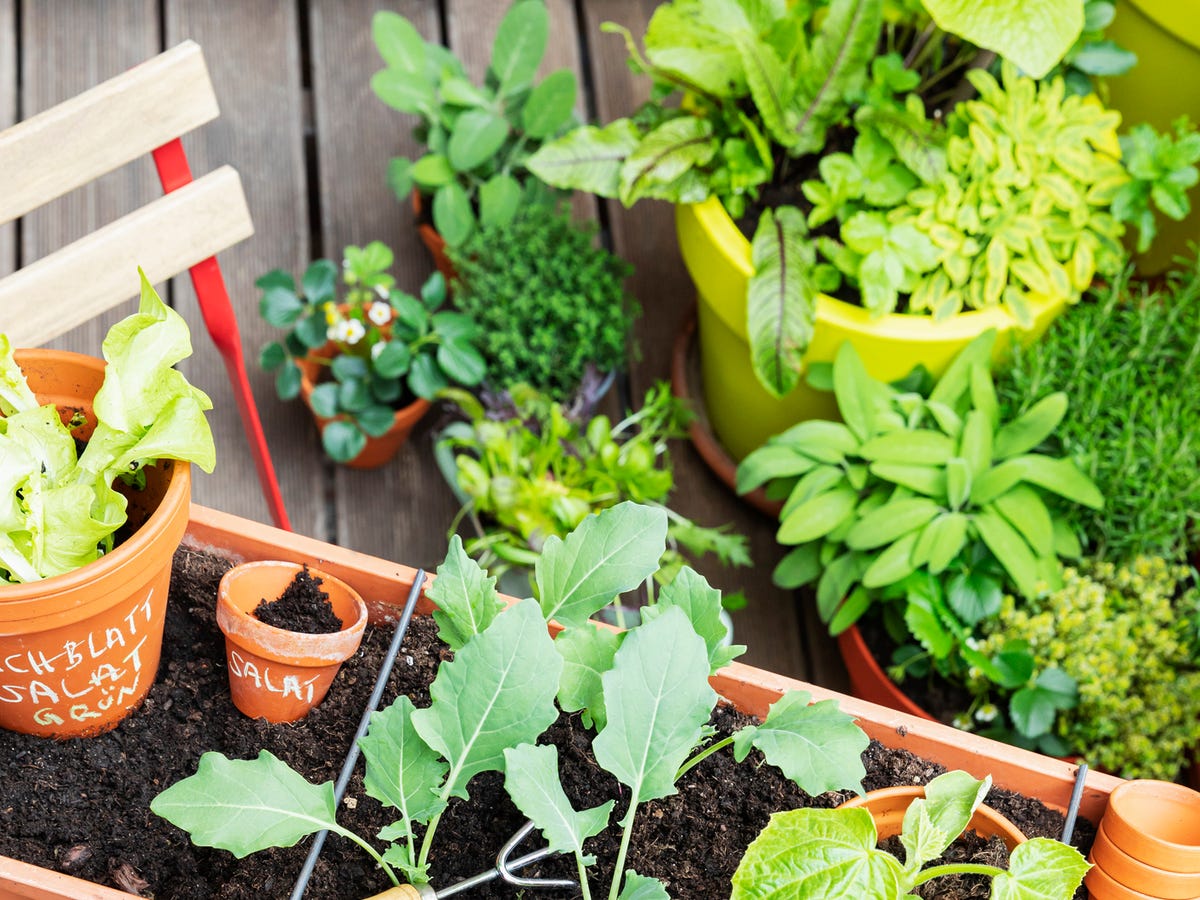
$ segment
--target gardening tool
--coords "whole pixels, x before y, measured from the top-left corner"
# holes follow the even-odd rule
[[[510,859],[517,846],[534,830],[535,824],[528,820],[504,845],[497,855],[493,868],[436,891],[431,885],[414,886],[409,884],[393,887],[381,893],[374,895],[366,900],[441,900],[498,878],[515,887],[535,889],[542,888],[561,888],[570,889],[579,886],[576,881],[569,879],[524,878],[513,873],[518,869],[551,855],[557,852],[548,847],[529,853],[514,860]]]

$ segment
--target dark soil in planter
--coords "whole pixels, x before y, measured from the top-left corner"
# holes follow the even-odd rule
[[[322,579],[311,574],[306,565],[293,579],[276,600],[263,598],[253,612],[254,616],[267,625],[291,631],[310,634],[323,634],[339,632],[343,625],[342,620],[335,614],[327,593],[321,589]]]
[[[286,898],[307,854],[308,840],[292,848],[265,851],[240,861],[224,851],[192,847],[184,834],[149,812],[149,801],[162,790],[195,771],[200,754],[215,749],[237,758],[252,758],[265,747],[315,782],[335,780],[390,638],[390,629],[368,629],[359,653],[344,664],[325,702],[299,723],[276,725],[243,717],[230,703],[222,637],[214,622],[215,587],[229,562],[183,549],[176,556],[160,673],[145,705],[113,731],[92,739],[55,742],[0,731],[0,854],[163,900]],[[673,898],[728,897],[730,878],[744,850],[774,811],[802,805],[832,806],[844,799],[838,793],[809,798],[755,754],[739,766],[725,750],[683,777],[678,795],[648,804],[639,813],[629,867],[667,880]],[[470,802],[455,801],[442,819],[431,860],[436,885],[444,886],[491,867],[495,852],[524,822],[504,793],[501,776],[485,772],[470,782]],[[542,740],[557,743],[568,793],[577,808],[617,798],[614,821],[623,813],[622,793],[613,779],[595,767],[588,736],[574,716],[562,716]],[[389,886],[362,849],[339,837],[329,838],[306,895],[309,900],[360,899]],[[414,618],[383,700],[385,706],[403,691],[419,706],[428,704],[428,682],[449,651],[436,640],[431,619]],[[906,753],[873,745],[867,752],[867,789],[928,781],[944,769]],[[994,790],[987,800],[1030,834],[1056,837],[1062,830],[1062,817],[1029,798]],[[339,812],[339,822],[370,839],[394,818],[361,791],[361,767]],[[615,829],[601,834],[586,848],[603,860],[614,860],[619,836]],[[575,877],[572,860],[547,859],[538,873]],[[516,891],[492,886],[464,894],[472,898],[515,898]],[[727,732],[744,718],[730,709],[719,709],[714,724]],[[1085,853],[1094,832],[1083,822],[1076,837]],[[606,882],[610,874],[599,865],[593,883]],[[524,895],[564,898],[568,891]]]
[[[997,836],[986,839],[969,830],[959,838],[938,858],[927,864],[924,868],[950,864],[968,863],[988,865],[1008,869],[1009,852],[1003,840]],[[992,879],[985,876],[969,874],[955,874],[938,877],[917,887],[913,893],[925,900],[947,897],[984,900],[990,897]],[[903,863],[906,858],[906,852],[898,836],[880,842],[879,847],[895,856]]]

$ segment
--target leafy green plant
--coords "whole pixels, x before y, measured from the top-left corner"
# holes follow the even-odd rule
[[[877,848],[877,830],[870,812],[860,808],[826,810],[802,809],[772,815],[769,824],[750,846],[734,877],[732,900],[747,900],[783,896],[806,899],[849,895],[866,900],[897,900],[914,896],[915,887],[951,874],[977,874],[992,878],[990,897],[1000,900],[1027,898],[1071,898],[1090,866],[1075,848],[1047,838],[1033,838],[1014,847],[1007,870],[988,865],[947,863],[930,866],[967,828],[972,815],[990,789],[991,777],[978,781],[962,771],[950,771],[935,778],[925,787],[925,797],[913,801],[905,814],[900,838],[906,857],[903,863],[886,851]]]
[[[1200,180],[1200,172],[1196,165],[1200,158],[1200,136],[1185,115],[1173,123],[1174,135],[1157,133],[1155,129],[1143,123],[1135,126],[1121,141],[1124,163],[1131,177],[1113,199],[1113,213],[1125,221],[1135,223],[1139,230],[1137,249],[1140,254],[1148,250],[1158,230],[1152,207],[1171,219],[1181,220],[1188,215],[1191,206],[1186,192]]]
[[[1057,715],[1039,705],[1030,707],[1031,714],[1042,717],[1046,728],[1052,727],[1066,752],[1082,755],[1092,765],[1127,778],[1174,779],[1200,740],[1200,652],[1195,627],[1200,601],[1192,570],[1155,557],[1140,557],[1125,565],[1094,561],[1064,570],[1063,587],[1020,602],[1008,595],[996,617],[984,623],[980,652],[987,654],[1012,641],[1023,641],[1037,667],[1059,669],[1078,683],[1078,703]]]
[[[417,883],[429,882],[430,849],[440,820],[455,800],[467,801],[469,778],[481,771],[503,771],[506,789],[519,809],[541,828],[552,849],[575,855],[584,898],[591,898],[584,841],[608,826],[614,801],[583,811],[573,810],[559,781],[556,748],[533,743],[558,715],[555,697],[564,710],[588,709],[597,730],[592,746],[597,763],[624,785],[628,800],[609,898],[667,898],[663,884],[623,869],[639,807],[645,802],[674,793],[679,775],[721,747],[699,748],[712,732],[706,725],[717,699],[707,678],[742,649],[721,646],[720,595],[691,570],[684,570],[658,608],[660,615],[623,634],[596,629],[586,620],[614,597],[653,575],[664,546],[667,523],[664,511],[625,503],[589,518],[564,539],[550,538],[537,567],[538,595],[502,610],[494,583],[454,540],[430,590],[441,634],[456,654],[438,667],[428,708],[416,709],[406,695],[373,716],[361,746],[366,760],[365,791],[399,813],[398,821],[380,832],[384,852],[337,824],[331,784],[312,785],[264,750],[256,760],[229,760],[215,752],[203,755],[197,774],[167,789],[152,802],[152,810],[190,832],[195,843],[226,849],[240,856],[273,846],[288,846],[323,827],[356,841],[396,883],[400,874]],[[776,701],[763,723],[746,727],[727,740],[739,762],[755,747],[809,793],[861,787],[866,736],[831,700],[809,704],[809,695],[795,691]],[[545,625],[551,617],[567,627],[552,641]],[[605,708],[622,710],[620,716],[604,717]]]
[[[1076,532],[1087,537],[1089,556],[1122,564],[1144,554],[1181,562],[1191,547],[1200,503],[1200,451],[1193,437],[1200,429],[1200,396],[1191,389],[1171,390],[1167,385],[1192,385],[1200,378],[1200,350],[1195,339],[1200,330],[1200,273],[1195,268],[1172,274],[1160,289],[1137,288],[1124,277],[1055,322],[1041,340],[1014,350],[1010,362],[997,373],[996,390],[1006,418],[1021,415],[1032,406],[1036,397],[1059,391],[1069,396],[1068,410],[1047,444],[1048,450],[1074,458],[1107,499],[1103,508],[1072,508],[1064,511]]]
[[[1027,326],[1031,299],[1057,295],[1074,302],[1096,273],[1115,275],[1125,256],[1119,240],[1128,220],[1145,228],[1148,197],[1172,218],[1182,213],[1178,187],[1185,180],[1190,141],[1177,137],[1158,169],[1143,163],[1133,189],[1115,132],[1120,116],[1103,108],[1096,96],[1069,96],[1062,76],[1043,78],[1082,34],[1084,5],[1075,0],[1046,4],[833,0],[829,3],[759,4],[744,0],[675,0],[656,9],[645,35],[645,57],[622,28],[634,67],[651,75],[658,86],[649,103],[633,117],[571,131],[530,158],[530,169],[551,184],[617,197],[628,206],[644,196],[691,204],[715,196],[753,239],[746,319],[754,371],[765,390],[782,397],[799,383],[821,293],[835,292],[880,315],[898,310],[946,317],[966,308],[1006,307]],[[1095,44],[1076,50],[1075,61],[1102,68]],[[1088,26],[1099,29],[1105,17],[1097,8]],[[986,71],[1000,55],[1000,81]],[[807,203],[791,205],[799,186]]]
[[[530,176],[525,164],[529,155],[572,124],[576,93],[575,75],[568,69],[556,70],[534,85],[534,79],[547,45],[549,18],[543,0],[516,0],[500,23],[492,47],[491,62],[483,84],[471,83],[461,62],[444,46],[424,40],[410,21],[386,10],[375,14],[372,30],[375,44],[387,67],[373,76],[370,85],[379,99],[395,110],[420,117],[414,133],[427,151],[415,161],[396,157],[389,165],[388,180],[396,195],[405,201],[414,186],[431,199],[432,224],[451,247],[461,244],[479,226],[501,226],[511,221],[523,202],[547,196],[548,188]]]
[[[298,285],[291,274],[275,269],[255,281],[262,292],[259,308],[262,318],[274,327],[288,329],[283,341],[270,341],[261,351],[260,363],[267,371],[276,371],[275,386],[280,399],[295,399],[301,388],[300,360],[326,368],[330,376],[316,383],[308,400],[315,414],[329,420],[322,429],[322,445],[331,458],[342,463],[353,459],[364,447],[368,436],[380,437],[393,426],[396,410],[418,397],[429,400],[451,385],[479,385],[487,368],[474,344],[478,328],[468,315],[441,309],[446,299],[445,280],[436,272],[422,286],[419,299],[395,288],[395,280],[387,271],[394,262],[393,252],[379,241],[363,247],[347,246],[342,267],[343,297],[337,297],[338,266],[327,258],[309,264]]]
[[[635,301],[622,286],[632,268],[604,248],[593,245],[594,228],[574,225],[568,214],[547,205],[526,206],[508,224],[479,229],[461,247],[449,253],[457,275],[452,304],[480,325],[476,344],[487,362],[489,383],[498,390],[523,382],[558,400],[568,400],[579,387],[590,364],[601,372],[613,371],[624,365],[632,320],[639,310]]]
[[[172,366],[192,353],[186,321],[163,303],[140,268],[141,294],[138,312],[111,326],[101,347],[107,364],[102,385],[93,399],[96,427],[80,454],[70,429],[83,423],[78,418],[64,425],[54,404],[39,405],[15,359],[8,337],[0,333],[0,499],[0,581],[22,584],[65,573],[92,562],[113,548],[116,531],[127,521],[127,498],[113,487],[118,477],[135,486],[142,468],[164,458],[191,462],[211,473],[216,462],[213,440],[204,412],[212,407],[209,398]]]
[[[615,424],[605,415],[575,416],[567,406],[521,384],[511,388],[511,407],[491,412],[474,397],[458,393],[451,395],[470,419],[446,427],[436,449],[443,469],[465,502],[459,517],[470,514],[480,537],[468,541],[467,550],[495,575],[512,565],[535,566],[548,540],[563,538],[593,513],[628,500],[662,509],[668,518],[668,541],[660,574],[669,579],[682,565],[681,549],[698,556],[711,552],[727,565],[749,565],[746,537],[692,522],[666,505],[674,483],[668,441],[684,435],[685,410],[664,382],[649,389],[640,409]]]

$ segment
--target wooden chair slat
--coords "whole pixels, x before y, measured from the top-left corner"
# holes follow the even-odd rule
[[[10,221],[147,153],[219,116],[217,102],[199,44],[186,40],[179,45],[71,99],[61,103],[0,133],[0,223]]]
[[[253,234],[253,226],[238,173],[227,165],[151,203],[0,280],[0,332],[7,334],[15,346],[37,346],[140,292],[136,268],[141,265],[152,282],[159,283]]]

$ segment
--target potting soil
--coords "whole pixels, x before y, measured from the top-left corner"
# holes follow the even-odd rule
[[[311,574],[306,566],[297,573],[278,598],[263,598],[254,610],[253,615],[265,624],[290,631],[311,634],[321,634],[334,633],[342,629],[343,621],[335,614],[327,593],[321,589],[322,579]]]
[[[0,731],[0,854],[160,900],[261,900],[288,897],[311,840],[237,860],[229,852],[192,846],[187,835],[149,811],[150,800],[165,788],[195,772],[201,753],[216,749],[233,758],[252,758],[265,748],[317,783],[336,779],[391,636],[389,629],[368,629],[359,652],[344,665],[323,703],[300,723],[273,725],[244,717],[230,703],[223,640],[213,618],[217,583],[230,562],[183,548],[176,555],[161,666],[155,685],[142,707],[111,732],[97,737],[58,742]],[[729,896],[731,877],[747,845],[765,825],[771,812],[806,805],[833,807],[848,795],[807,796],[757,754],[737,765],[728,749],[714,755],[680,779],[678,795],[646,804],[638,812],[628,869],[666,880],[672,898],[720,898]],[[470,781],[470,801],[452,801],[439,826],[430,860],[435,886],[443,887],[492,867],[497,850],[525,821],[504,792],[502,775],[484,772]],[[563,715],[541,740],[558,745],[563,783],[576,809],[589,808],[615,798],[614,823],[624,814],[627,793],[594,763],[590,737],[574,715]],[[361,900],[391,884],[361,848],[338,836],[329,836],[305,896],[309,900]],[[440,661],[451,657],[428,616],[413,619],[382,702],[385,706],[403,692],[419,707],[429,703],[428,686]],[[866,789],[925,782],[945,770],[937,765],[875,743],[865,752]],[[1059,836],[1063,818],[1033,799],[994,789],[987,800],[1031,836]],[[383,849],[375,834],[396,818],[362,791],[362,761],[339,811],[339,821]],[[608,883],[620,836],[614,825],[585,846],[601,860],[591,871],[593,888]],[[575,878],[574,860],[552,857],[521,873]],[[463,893],[463,898],[516,898],[517,890],[494,884]],[[713,723],[725,733],[746,721],[738,712],[719,707]],[[1082,820],[1076,830],[1076,842],[1086,853],[1094,831]],[[561,890],[524,894],[528,897],[566,898],[579,893]],[[941,892],[943,898],[978,896]],[[541,845],[535,833],[528,849]]]

